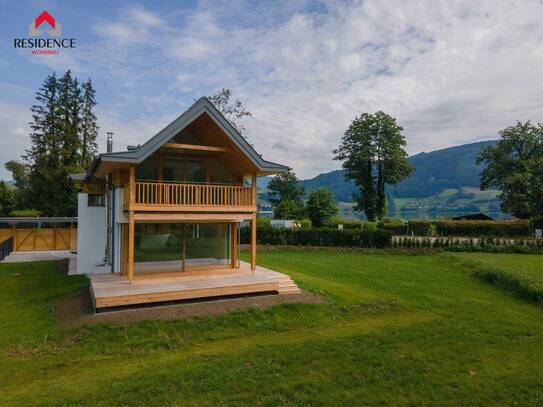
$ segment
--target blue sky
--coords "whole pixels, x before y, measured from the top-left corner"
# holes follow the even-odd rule
[[[498,130],[519,120],[541,121],[543,110],[543,45],[543,2],[535,0],[515,1],[332,1],[328,2],[296,1],[274,2],[146,1],[22,1],[1,1],[2,17],[0,55],[0,163],[19,157],[28,146],[28,125],[33,95],[46,75],[71,69],[80,80],[92,77],[97,91],[100,143],[103,152],[106,131],[113,131],[116,150],[145,141],[181,113],[196,99],[228,86],[255,115],[244,122],[249,139],[266,158],[292,166],[301,177],[311,177],[340,166],[332,160],[331,150],[336,147],[345,128],[356,115],[381,109],[395,116],[404,128],[410,154],[495,137]],[[13,37],[26,37],[27,26],[43,9],[48,11],[62,24],[63,36],[76,38],[77,47],[57,55],[37,56],[13,48]],[[0,178],[10,178],[2,166]]]

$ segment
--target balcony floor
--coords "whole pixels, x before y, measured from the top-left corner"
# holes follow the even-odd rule
[[[248,263],[240,262],[240,269],[222,268],[206,270],[194,270],[181,273],[152,273],[136,276],[131,283],[125,277],[118,274],[96,274],[91,276],[91,294],[95,309],[99,309],[140,304],[144,304],[239,295],[268,292],[274,292],[281,295],[299,293],[299,289],[289,276],[258,266],[253,274]]]

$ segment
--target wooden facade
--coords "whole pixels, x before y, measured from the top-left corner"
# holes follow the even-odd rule
[[[120,232],[116,236],[120,249],[120,272],[112,281],[126,281],[130,283],[150,276],[140,271],[140,264],[136,260],[136,241],[141,242],[143,230],[153,224],[165,226],[170,225],[180,239],[177,252],[168,261],[175,267],[180,265],[173,275],[170,271],[167,276],[177,281],[185,281],[182,276],[197,271],[204,274],[194,280],[206,279],[205,272],[212,274],[224,269],[233,274],[240,269],[238,238],[240,222],[248,222],[251,229],[250,262],[243,266],[243,274],[246,278],[257,271],[256,260],[257,176],[269,175],[284,171],[287,167],[263,160],[253,149],[206,99],[200,99],[186,112],[142,146],[125,152],[106,154],[96,160],[82,182],[89,192],[103,188],[107,191],[121,188],[123,218]],[[215,225],[217,232],[215,240],[218,252],[228,246],[228,258],[222,263],[205,265],[197,264],[192,265],[187,262],[187,238],[188,228],[200,225]],[[266,291],[271,287],[279,287],[276,282],[262,282],[260,290],[255,278],[252,286],[250,278],[243,285],[243,289],[230,284],[228,290],[211,289],[212,295]],[[109,304],[156,301],[160,298],[190,298],[204,296],[196,290],[189,294],[167,294],[147,297],[148,301],[136,296],[128,302],[122,299],[102,303]],[[96,287],[103,283],[107,286],[109,280],[96,278]],[[158,264],[153,276],[163,275]],[[224,255],[218,253],[215,257],[222,262]],[[165,287],[160,289],[167,293],[167,282]],[[152,268],[154,262],[148,261]],[[226,235],[220,234],[226,230]]]

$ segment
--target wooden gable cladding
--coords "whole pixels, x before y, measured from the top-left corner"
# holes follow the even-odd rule
[[[227,135],[223,131],[211,117],[204,113],[192,122],[187,128],[194,136],[198,138],[203,145],[223,148],[228,150],[228,152],[216,153],[215,156],[233,175],[240,176],[257,171],[256,167],[253,163]]]

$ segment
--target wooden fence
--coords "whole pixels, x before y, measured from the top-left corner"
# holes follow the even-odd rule
[[[55,227],[43,228],[0,229],[0,242],[12,237],[13,239],[13,251],[41,251],[64,250],[76,250],[77,246],[77,228]]]

